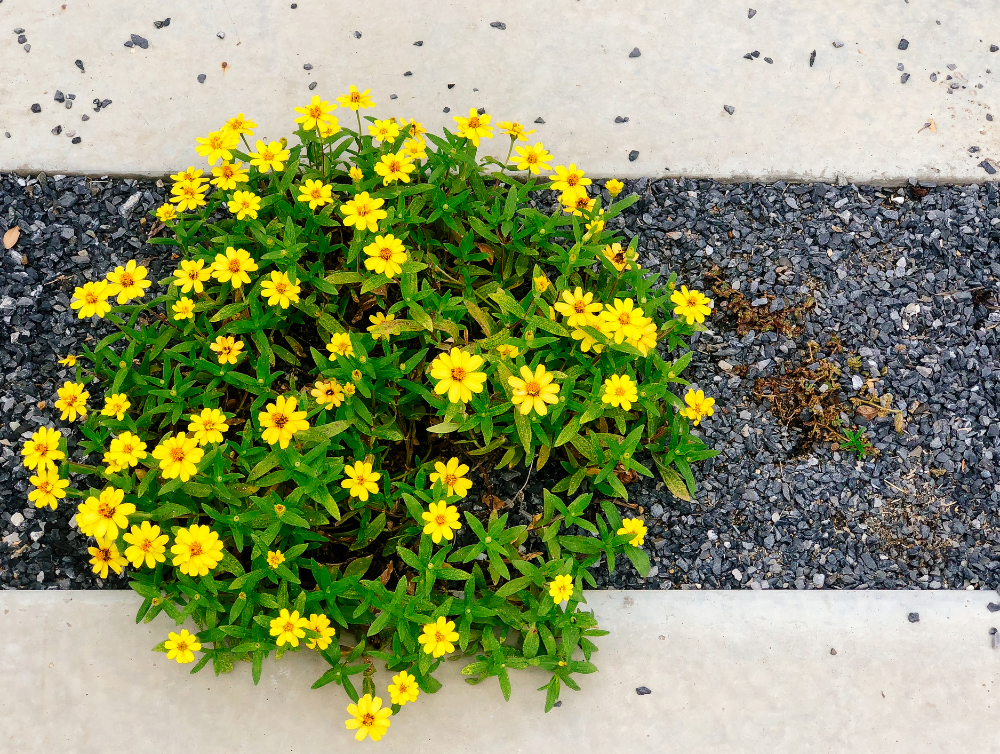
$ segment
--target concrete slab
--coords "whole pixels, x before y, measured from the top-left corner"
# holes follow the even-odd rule
[[[936,4],[848,0],[832,3],[755,0],[756,14],[749,19],[747,0],[523,0],[345,3],[302,0],[298,3],[245,0],[70,0],[60,3],[3,3],[0,14],[0,171],[162,175],[195,163],[194,140],[239,111],[251,114],[272,139],[290,133],[294,106],[309,100],[308,83],[329,100],[353,84],[372,88],[378,115],[415,117],[436,130],[472,107],[485,107],[497,120],[546,121],[532,128],[560,161],[573,161],[600,176],[704,176],[722,179],[784,179],[892,183],[912,177],[944,183],[988,180],[980,163],[990,159],[1000,170],[1000,53],[990,53],[990,44],[1000,45],[995,0],[955,0]],[[52,99],[57,89],[77,96],[72,111]],[[27,54],[10,30],[22,27],[32,48]],[[133,33],[148,39],[148,48],[122,46]],[[93,113],[94,98],[113,100],[108,109]],[[168,16],[171,25],[157,30],[152,22]],[[73,146],[68,130],[82,140]]]
[[[587,597],[610,636],[600,639],[599,673],[582,679],[582,693],[565,692],[562,706],[544,715],[541,673],[515,673],[513,701],[505,704],[495,682],[469,688],[459,678],[459,661],[442,673],[446,688],[405,708],[379,745],[384,752],[455,751],[530,753],[554,749],[582,752],[713,752],[717,754],[782,754],[864,752],[1000,752],[1000,735],[990,721],[995,712],[1000,651],[991,650],[989,630],[997,621],[987,610],[988,592],[592,592]],[[0,595],[0,751],[11,754],[193,751],[199,754],[340,751],[354,743],[344,729],[346,699],[340,687],[308,688],[326,664],[309,651],[266,663],[260,687],[252,686],[248,666],[216,679],[209,670],[195,676],[150,650],[173,626],[167,619],[137,627],[132,620],[138,601],[131,592],[5,592]],[[643,684],[653,693],[639,697],[634,689]],[[919,612],[918,623],[907,621],[910,612]]]

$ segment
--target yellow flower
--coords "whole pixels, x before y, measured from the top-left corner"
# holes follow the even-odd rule
[[[581,187],[576,189],[564,191],[560,196],[560,201],[565,212],[573,214],[575,216],[582,216],[584,212],[590,213],[595,205],[596,201],[588,196],[585,188]]]
[[[102,541],[99,538],[97,547],[88,547],[88,552],[92,557],[90,561],[94,573],[105,579],[108,577],[109,568],[119,575],[123,572],[123,566],[127,565],[127,559],[120,555],[116,545],[111,541]]]
[[[174,659],[180,664],[187,664],[193,662],[195,658],[193,652],[201,650],[201,645],[196,636],[189,633],[187,629],[182,629],[180,634],[173,632],[169,632],[168,638],[164,643],[164,647],[168,650],[167,659]]]
[[[356,166],[352,166],[349,172],[350,179],[355,182],[360,182],[364,176],[362,171]]]
[[[699,424],[702,418],[714,415],[714,406],[715,402],[713,398],[705,396],[704,391],[689,389],[685,395],[686,408],[680,410],[680,414],[690,419],[696,427]]]
[[[178,217],[175,207],[172,204],[166,203],[156,209],[155,215],[160,222],[165,224],[174,220]]]
[[[106,395],[105,400],[105,405],[100,414],[106,416],[113,416],[119,421],[123,420],[126,412],[131,405],[127,395],[123,393]]]
[[[326,347],[329,352],[333,354],[337,354],[346,357],[354,355],[354,350],[349,333],[332,333],[331,340]]]
[[[543,293],[549,288],[550,282],[548,278],[544,274],[534,278],[535,287],[539,292]]]
[[[223,558],[223,544],[218,535],[206,525],[193,524],[188,528],[179,528],[175,537],[175,544],[170,548],[173,555],[172,565],[179,568],[181,573],[194,577],[204,576],[214,569]]]
[[[211,183],[221,190],[232,190],[236,189],[238,184],[249,181],[248,169],[242,167],[243,163],[239,162],[233,163],[226,161],[219,166],[212,169],[213,177]]]
[[[228,247],[225,254],[217,254],[212,266],[212,276],[221,283],[230,282],[234,288],[238,288],[245,284],[249,284],[251,281],[248,273],[258,270],[258,265],[245,249]]]
[[[57,507],[58,499],[66,496],[65,489],[69,484],[69,480],[61,479],[57,471],[44,466],[39,468],[37,474],[30,477],[28,482],[35,487],[28,494],[28,500],[34,502],[36,509],[49,505],[54,511]]]
[[[78,317],[82,319],[94,316],[102,318],[113,308],[106,302],[110,294],[109,287],[106,281],[101,280],[94,282],[87,282],[81,287],[76,287],[73,294],[74,298],[70,308],[79,309]]]
[[[624,183],[616,179],[610,179],[604,184],[611,197],[616,197],[620,194],[624,187]]]
[[[319,125],[335,118],[329,114],[336,109],[336,105],[321,99],[318,95],[314,95],[311,99],[311,103],[303,107],[295,107],[294,111],[302,115],[293,121],[302,125],[303,130],[308,131],[316,129]]]
[[[136,265],[135,260],[129,260],[125,267],[119,266],[112,272],[108,273],[106,278],[109,284],[107,291],[109,296],[117,295],[118,304],[124,304],[131,300],[145,295],[145,291],[152,283],[146,277],[147,271],[145,267]]]
[[[550,170],[553,157],[544,147],[541,142],[537,142],[534,146],[517,147],[514,149],[515,157],[510,161],[515,164],[518,170],[528,170],[534,175],[539,175],[541,170]]]
[[[152,456],[158,460],[162,475],[166,479],[180,477],[182,482],[186,482],[197,473],[197,466],[205,452],[199,447],[196,439],[183,432],[164,440],[153,449]]]
[[[392,713],[391,708],[383,708],[381,698],[366,694],[356,703],[348,705],[347,712],[353,717],[345,722],[347,730],[356,730],[355,739],[361,741],[370,736],[373,741],[379,741],[391,724],[389,718]]]
[[[218,336],[214,342],[209,345],[210,349],[218,354],[218,361],[220,365],[232,364],[236,364],[244,346],[243,341],[236,341],[232,336]]]
[[[351,382],[346,382],[343,387],[343,391],[346,396],[350,397],[354,395],[356,391],[355,385]]]
[[[416,138],[410,138],[405,141],[401,152],[410,160],[427,159],[426,148],[426,144],[422,139]]]
[[[193,300],[186,296],[182,296],[172,307],[174,314],[174,319],[178,321],[185,319],[193,319],[195,308],[195,304]]]
[[[266,299],[269,306],[280,306],[284,309],[288,308],[291,303],[297,303],[299,299],[300,286],[292,282],[286,273],[278,271],[272,271],[269,279],[264,280],[261,285],[261,296]]]
[[[399,136],[399,127],[394,119],[382,120],[376,119],[373,123],[369,125],[368,129],[371,136],[381,142],[393,141]]]
[[[242,220],[246,217],[253,219],[257,218],[261,203],[260,197],[253,193],[248,191],[235,191],[232,199],[226,204],[231,213],[236,215],[237,220]]]
[[[402,131],[408,133],[412,139],[421,140],[421,137],[428,132],[427,131],[423,124],[412,118],[408,121],[404,119],[401,124]]]
[[[314,210],[327,204],[332,202],[332,186],[324,183],[319,180],[307,179],[303,185],[299,186],[300,193],[297,201],[309,204],[310,209]]]
[[[75,366],[77,362],[77,358],[74,354],[69,354],[65,357],[57,361],[58,364],[66,366],[71,367]]]
[[[176,183],[185,183],[192,182],[196,184],[202,183],[205,179],[201,178],[204,171],[196,168],[194,166],[190,166],[187,170],[170,176],[171,179]]]
[[[600,209],[597,216],[592,220],[585,223],[585,228],[586,232],[585,237],[586,239],[594,234],[599,233],[605,228],[604,210]]]
[[[228,119],[222,128],[238,135],[253,136],[253,129],[258,126],[254,121],[247,119],[242,112],[238,116]]]
[[[368,230],[372,232],[378,232],[378,221],[387,217],[387,212],[380,209],[384,203],[383,199],[370,197],[369,192],[362,192],[350,200],[342,204],[339,209],[345,216],[344,223],[346,227],[354,226],[357,231]]]
[[[549,188],[553,190],[563,192],[572,191],[585,186],[591,185],[591,179],[584,177],[585,172],[571,163],[570,167],[560,166],[556,166],[555,171],[556,175],[553,180]]]
[[[127,431],[112,439],[106,458],[111,460],[120,470],[128,467],[135,467],[139,461],[147,456],[146,450],[147,444],[133,433]]]
[[[166,534],[162,534],[159,526],[151,524],[147,521],[142,521],[140,525],[133,525],[130,532],[126,532],[123,536],[124,541],[130,545],[125,551],[124,555],[135,569],[141,568],[144,563],[149,568],[155,568],[157,563],[165,562],[166,544],[169,538]]]
[[[602,401],[614,407],[620,407],[626,411],[630,410],[633,403],[637,402],[638,397],[637,386],[628,375],[613,375],[605,381]]]
[[[524,126],[517,122],[503,121],[497,124],[501,132],[510,136],[514,140],[527,141],[527,136],[536,132],[534,130],[526,131]]]
[[[408,674],[405,670],[392,677],[392,682],[387,689],[390,695],[391,703],[395,705],[405,706],[406,703],[416,701],[419,695],[419,688],[415,676]]]
[[[329,120],[320,123],[318,127],[319,136],[323,139],[328,139],[341,131],[338,118],[330,115]]]
[[[267,564],[271,569],[275,569],[280,565],[285,562],[285,557],[283,553],[279,551],[268,551],[266,557]]]
[[[632,518],[622,520],[622,527],[616,531],[616,535],[629,534],[635,535],[629,542],[630,545],[638,547],[642,546],[644,542],[644,537],[647,532],[647,528],[641,519]]]
[[[345,467],[344,471],[347,476],[341,483],[342,487],[348,489],[350,497],[356,497],[363,502],[367,501],[370,494],[378,494],[379,490],[378,482],[381,477],[380,473],[374,472],[372,464],[364,461],[359,461]]]
[[[391,234],[385,236],[377,235],[372,243],[365,247],[364,251],[368,258],[364,260],[366,269],[390,278],[402,273],[402,265],[408,258],[402,242]]]
[[[559,604],[570,599],[574,591],[574,585],[572,576],[568,575],[557,575],[549,586],[549,593],[555,603]]]
[[[434,464],[435,472],[430,474],[429,478],[432,483],[442,480],[445,484],[449,495],[457,495],[464,498],[473,485],[472,481],[464,477],[470,470],[469,466],[460,463],[458,458],[452,457],[446,464],[439,461]]]
[[[188,430],[201,447],[211,443],[221,443],[224,439],[223,435],[229,428],[225,414],[217,408],[203,408],[200,414],[193,414],[189,416],[189,425]]]
[[[257,151],[248,153],[251,158],[250,165],[258,168],[262,174],[271,171],[281,171],[290,154],[290,150],[284,149],[280,141],[273,141],[268,144],[259,139],[256,143]]]
[[[585,292],[578,286],[572,293],[567,290],[562,293],[562,300],[555,303],[555,309],[564,316],[567,325],[572,328],[581,327],[591,323],[591,319],[604,308],[600,302],[593,302],[593,292]]]
[[[379,312],[374,315],[369,317],[370,322],[373,324],[367,328],[368,332],[372,333],[373,339],[378,340],[382,338],[387,341],[391,338],[389,333],[380,334],[373,331],[384,323],[393,321],[396,319],[394,314],[386,314],[382,312]]]
[[[278,638],[276,642],[279,647],[287,643],[292,647],[297,647],[300,639],[305,637],[304,628],[308,627],[309,620],[299,615],[298,611],[290,612],[286,609],[281,609],[279,616],[270,621],[270,635]]]
[[[197,153],[205,157],[209,165],[213,165],[221,159],[225,161],[233,160],[231,150],[237,147],[240,135],[226,129],[209,133],[207,137],[195,137],[199,145],[196,149]]]
[[[331,626],[329,618],[324,614],[314,614],[310,615],[307,628],[320,634],[318,637],[307,639],[306,646],[310,649],[321,651],[327,649],[331,643],[332,639],[335,634],[335,628]]]
[[[629,261],[635,257],[628,249],[622,249],[621,244],[616,242],[614,244],[606,246],[603,250],[604,255],[619,272],[630,268]]]
[[[447,395],[451,403],[468,403],[472,398],[472,392],[481,393],[487,375],[479,370],[485,360],[480,356],[470,354],[458,348],[452,348],[450,354],[439,354],[431,364],[430,378],[438,381],[434,389],[437,395]]]
[[[89,392],[84,391],[84,384],[67,381],[62,387],[57,390],[58,398],[54,405],[62,412],[60,419],[75,422],[78,414],[81,419],[86,417],[87,411],[86,401],[89,397]]]
[[[331,406],[339,407],[343,402],[345,395],[340,385],[336,380],[324,381],[321,380],[316,382],[311,394],[321,406]]]
[[[173,284],[181,287],[182,293],[188,294],[193,289],[195,293],[202,293],[204,289],[204,281],[207,281],[211,275],[211,270],[205,267],[205,260],[200,259],[196,260],[182,260],[180,264],[180,269],[174,271],[175,279]]]
[[[601,323],[601,329],[604,333],[613,338],[616,344],[622,343],[626,338],[630,339],[637,338],[642,334],[640,326],[645,320],[644,314],[641,309],[634,307],[633,299],[629,298],[624,300],[615,298],[613,304],[605,304],[605,310],[600,313]]]
[[[458,125],[458,135],[467,138],[477,147],[481,138],[493,138],[493,129],[489,124],[492,117],[488,114],[479,114],[475,108],[470,108],[469,117],[452,116]]]
[[[291,439],[296,433],[310,429],[306,419],[307,411],[297,411],[297,399],[278,396],[275,402],[267,405],[265,411],[258,413],[258,421],[262,429],[263,439],[270,445],[279,444],[282,449],[287,448]]]
[[[177,204],[177,210],[182,212],[196,209],[207,204],[205,197],[208,187],[188,182],[173,185],[171,190],[172,194],[170,201]]]
[[[547,415],[547,403],[552,404],[558,402],[559,385],[555,384],[551,373],[546,372],[544,365],[539,364],[533,374],[527,365],[520,368],[520,372],[522,379],[512,376],[508,378],[508,383],[513,389],[512,404],[519,407],[521,415],[528,415],[533,409],[538,415]]]
[[[58,430],[43,426],[38,429],[24,445],[22,449],[23,461],[24,466],[29,470],[40,469],[55,470],[55,462],[65,457],[64,451],[59,450],[59,442],[62,436]]]
[[[676,305],[674,311],[675,316],[682,317],[687,320],[687,324],[703,323],[711,311],[709,304],[711,300],[695,289],[689,290],[686,286],[682,286],[680,290],[675,290],[671,296],[671,301]]]
[[[497,346],[496,350],[501,357],[510,359],[512,360],[516,358],[519,353],[518,347],[504,344]]]
[[[393,182],[400,181],[406,183],[410,182],[409,174],[416,169],[406,154],[402,151],[395,154],[391,154],[383,155],[378,163],[377,162],[374,169],[377,175],[383,176],[383,184],[388,185]]]
[[[367,89],[363,92],[359,92],[356,86],[351,85],[349,93],[341,96],[337,97],[337,101],[341,106],[349,108],[355,111],[375,107],[375,103],[370,99],[369,95],[371,90]]]
[[[459,641],[459,635],[455,630],[455,623],[446,619],[444,616],[439,616],[435,622],[423,625],[423,633],[418,638],[418,642],[424,645],[423,649],[426,654],[431,654],[436,658],[455,651],[454,642]]]
[[[650,350],[656,347],[657,340],[656,335],[657,331],[657,327],[654,321],[645,317],[640,327],[640,337],[625,340],[626,342],[635,347],[646,357]]]
[[[111,487],[101,490],[99,497],[89,496],[84,503],[78,504],[77,524],[84,535],[113,542],[118,538],[119,530],[128,528],[128,516],[136,512],[135,504],[123,502],[125,491]]]

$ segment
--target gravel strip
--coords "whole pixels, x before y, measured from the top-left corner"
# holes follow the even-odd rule
[[[1000,579],[1000,489],[994,476],[1000,426],[998,411],[1000,226],[997,183],[960,188],[920,184],[897,188],[641,179],[626,185],[642,199],[612,223],[629,238],[638,233],[641,262],[646,269],[678,273],[680,283],[708,290],[712,269],[761,310],[777,313],[812,301],[791,337],[771,332],[737,334],[734,319],[720,307],[693,342],[697,354],[687,375],[717,400],[717,413],[696,430],[723,455],[698,467],[699,498],[690,504],[673,498],[658,480],[641,479],[629,485],[630,502],[642,506],[653,573],[642,580],[623,559],[610,580],[603,565],[594,571],[600,586],[623,588],[993,588]],[[43,423],[61,426],[51,408],[56,387],[71,374],[54,361],[105,331],[77,320],[68,303],[73,287],[135,257],[151,268],[152,280],[164,276],[162,248],[144,244],[148,229],[138,222],[163,200],[163,187],[149,182],[75,178],[0,176],[0,234],[18,224],[23,235],[0,261],[0,313],[8,335],[0,345],[0,588],[119,588],[125,580],[93,577],[66,504],[56,511],[27,508],[27,472],[19,463],[21,441]],[[848,426],[864,427],[879,455],[863,460],[826,442],[803,448],[800,435],[782,426],[767,403],[753,398],[754,382],[806,362],[809,355],[838,364]],[[541,510],[541,489],[556,482],[554,468],[526,477],[522,469],[492,473],[493,493],[513,501],[512,525]],[[897,433],[892,417],[868,419],[852,410],[847,398],[886,396],[904,415],[903,433]]]

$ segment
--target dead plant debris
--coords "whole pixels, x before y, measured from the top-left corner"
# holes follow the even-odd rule
[[[794,321],[800,321],[805,311],[813,308],[816,302],[811,298],[802,303],[773,312],[768,311],[775,296],[761,293],[761,297],[767,299],[767,304],[752,306],[751,301],[745,295],[731,287],[723,278],[720,268],[714,264],[712,268],[704,277],[711,285],[712,290],[721,306],[736,319],[736,331],[741,337],[752,330],[759,333],[763,332],[774,331],[791,338],[797,334],[800,328]]]

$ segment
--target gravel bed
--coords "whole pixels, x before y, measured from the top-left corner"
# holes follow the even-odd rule
[[[657,480],[641,479],[629,485],[630,502],[642,506],[654,572],[643,580],[623,561],[610,579],[604,566],[594,570],[600,586],[623,588],[994,588],[1000,580],[1000,491],[995,478],[1000,419],[998,414],[1000,226],[997,183],[963,187],[924,184],[890,188],[847,185],[721,184],[711,180],[638,180],[626,186],[642,200],[611,223],[639,238],[640,260],[646,269],[678,273],[680,283],[707,290],[712,269],[762,311],[778,312],[811,302],[791,337],[767,331],[737,335],[734,319],[719,308],[692,344],[697,351],[688,376],[717,400],[717,413],[697,429],[722,455],[698,467],[699,495],[691,504],[673,498]],[[140,219],[163,200],[163,186],[140,181],[0,175],[0,232],[20,224],[22,237],[0,260],[0,312],[5,332],[0,352],[0,588],[119,588],[125,581],[92,576],[68,505],[36,511],[26,500],[28,474],[19,463],[22,439],[43,423],[61,425],[51,407],[56,387],[70,374],[54,361],[103,331],[78,320],[68,304],[72,288],[133,257],[150,267],[153,280],[163,276],[162,247],[149,246]],[[826,442],[804,447],[798,432],[780,424],[768,403],[754,399],[754,382],[809,361],[809,356],[838,364],[848,426],[863,427],[879,455],[863,460]],[[541,488],[554,482],[551,469],[525,479],[523,469],[493,473],[494,493],[509,499],[524,488],[511,512],[513,523],[541,509]],[[868,419],[851,408],[848,397],[883,397],[904,414],[903,432],[897,433],[892,417]]]

